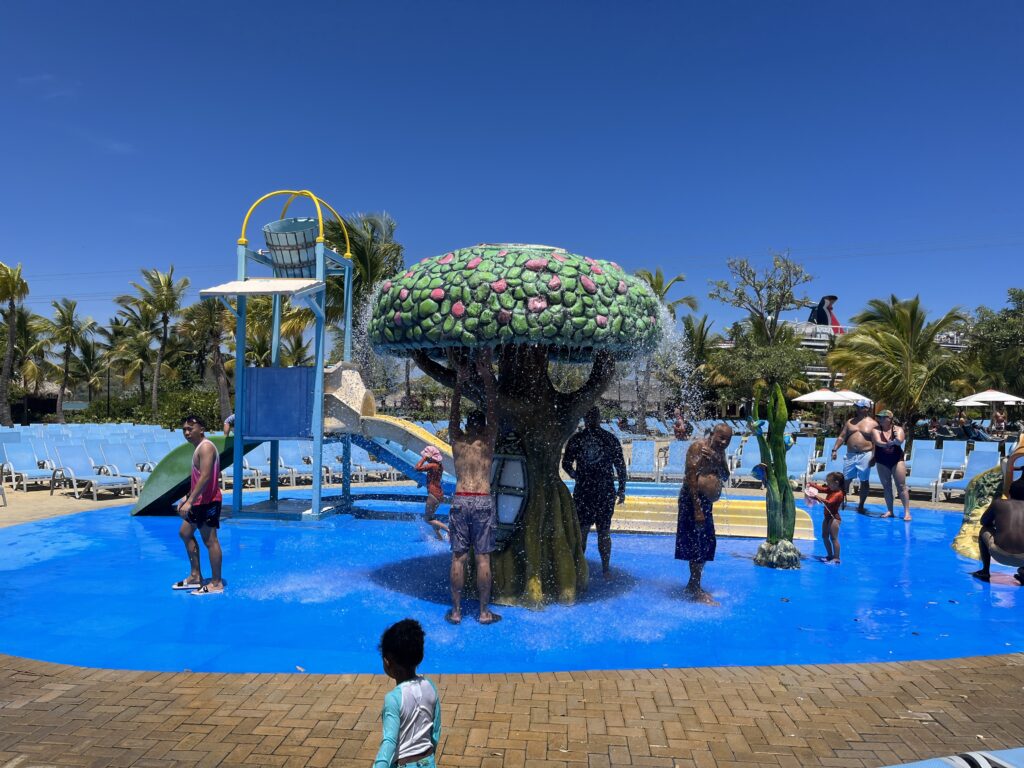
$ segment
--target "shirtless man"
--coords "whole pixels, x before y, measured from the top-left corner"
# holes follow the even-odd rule
[[[502,618],[489,609],[492,580],[490,554],[496,547],[497,512],[491,490],[491,471],[498,424],[496,414],[496,382],[491,367],[491,355],[489,349],[477,353],[475,369],[483,383],[485,400],[483,411],[475,411],[468,416],[465,431],[460,427],[462,391],[471,374],[469,362],[464,356],[456,360],[456,381],[452,398],[449,431],[456,473],[456,488],[449,519],[449,533],[452,555],[450,574],[452,608],[444,616],[449,623],[458,624],[462,621],[461,599],[469,550],[474,549],[477,589],[480,603],[479,620],[481,624],[493,624]]]
[[[870,464],[873,454],[874,444],[872,440],[872,431],[878,428],[878,424],[870,413],[870,402],[864,398],[855,402],[856,410],[854,417],[846,421],[833,446],[831,453],[832,460],[836,459],[839,447],[845,444],[847,448],[843,472],[845,480],[844,492],[848,495],[851,481],[856,477],[859,481],[859,503],[856,511],[863,514],[869,490]]]
[[[981,528],[978,541],[983,568],[971,574],[976,578],[986,582],[990,580],[990,565],[992,558],[1001,564],[1018,567],[1013,577],[1024,587],[1024,477],[1012,483],[1009,488],[1008,499],[996,498],[980,518]]]
[[[688,599],[711,605],[718,604],[701,586],[702,571],[706,562],[714,560],[716,545],[716,536],[712,514],[713,503],[720,497],[722,485],[730,477],[725,451],[732,436],[732,430],[728,425],[719,423],[713,430],[710,437],[693,441],[687,452],[684,479],[679,495],[675,558],[689,561],[690,578],[685,590]]]

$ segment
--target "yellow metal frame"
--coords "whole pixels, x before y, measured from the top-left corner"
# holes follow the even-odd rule
[[[351,253],[349,235],[343,219],[331,205],[308,190],[278,190],[262,196],[250,207],[243,220],[241,231],[237,244],[243,246],[248,244],[246,233],[250,217],[258,206],[270,198],[283,195],[290,195],[283,208],[279,218],[284,219],[290,206],[296,198],[303,197],[310,199],[316,208],[318,224],[318,232],[317,243],[324,243],[324,221],[322,207],[326,207],[334,216],[341,227],[345,238],[345,252],[344,257],[351,260]]]

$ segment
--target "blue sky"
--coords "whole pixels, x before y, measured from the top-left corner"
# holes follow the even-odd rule
[[[816,278],[808,294],[838,293],[840,318],[847,318],[873,296],[920,294],[929,310],[1003,304],[1024,247],[1024,5],[1013,2],[535,2],[311,2],[294,5],[264,2],[11,2],[0,8],[4,167],[1,260],[24,263],[34,311],[48,312],[50,300],[68,295],[103,322],[140,267],[177,268],[198,289],[234,277],[234,245],[244,210],[263,192],[285,187],[309,187],[344,212],[386,210],[396,218],[409,261],[479,242],[544,242],[624,265],[687,274],[686,286],[720,327],[737,313],[707,299],[707,280],[725,277],[729,256],[767,263],[772,251],[789,250]]]

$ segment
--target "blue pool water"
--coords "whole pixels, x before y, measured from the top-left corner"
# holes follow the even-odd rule
[[[202,598],[168,588],[188,572],[175,518],[131,518],[125,508],[109,508],[0,530],[0,652],[49,661],[109,668],[238,672],[377,672],[381,668],[376,647],[382,629],[407,615],[422,621],[427,634],[426,672],[495,672],[904,660],[1013,652],[1024,650],[1023,591],[1002,582],[986,586],[968,576],[978,565],[957,555],[948,547],[960,524],[960,515],[918,510],[912,524],[848,514],[842,529],[843,565],[826,567],[812,558],[824,552],[819,542],[798,543],[808,557],[800,571],[773,571],[752,565],[757,540],[720,539],[717,560],[706,567],[705,584],[722,603],[718,608],[692,605],[680,598],[687,564],[673,560],[673,538],[665,535],[619,535],[614,538],[615,581],[596,579],[579,605],[535,611],[499,607],[505,621],[485,628],[470,617],[459,627],[446,625],[448,551],[415,520],[360,519],[345,515],[314,523],[227,520],[221,532],[228,592]],[[593,533],[589,550],[592,572],[600,572]]]

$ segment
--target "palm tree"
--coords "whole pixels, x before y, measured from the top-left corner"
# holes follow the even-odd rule
[[[78,348],[78,353],[72,360],[72,374],[75,381],[86,385],[88,402],[92,404],[93,394],[99,391],[102,385],[103,376],[107,368],[107,362],[103,353],[103,345],[90,337],[82,340]]]
[[[60,366],[60,382],[56,410],[57,423],[64,423],[63,403],[65,394],[71,379],[71,364],[74,352],[86,340],[91,336],[95,329],[95,323],[90,317],[82,318],[77,311],[77,301],[65,298],[51,302],[55,312],[54,318],[47,321],[46,329],[52,344],[62,346],[59,356]]]
[[[692,310],[697,309],[697,299],[690,294],[671,301],[668,300],[668,294],[674,286],[685,281],[685,274],[679,274],[666,281],[663,271],[659,266],[653,274],[645,269],[640,269],[635,272],[636,276],[645,282],[653,295],[672,317],[675,322],[678,309],[684,306]],[[635,416],[637,429],[646,432],[645,420],[651,385],[651,367],[653,356],[648,356],[644,362],[643,370],[637,372],[636,381],[637,402]]]
[[[282,347],[280,355],[281,364],[285,366],[308,366],[314,364],[314,357],[311,350],[311,340],[307,339],[301,334],[289,334],[282,341]]]
[[[17,372],[23,392],[23,419],[28,422],[28,399],[30,390],[38,394],[48,366],[47,357],[50,347],[50,341],[46,333],[47,323],[46,319],[32,312],[22,305],[17,307],[15,318],[15,337],[13,369]]]
[[[127,387],[137,380],[139,384],[140,405],[145,405],[146,374],[153,369],[154,357],[152,346],[157,341],[159,332],[156,315],[152,308],[145,305],[131,305],[122,307],[118,312],[118,322],[111,321],[109,342],[114,345],[111,362],[118,364],[123,384]]]
[[[965,368],[965,360],[940,346],[937,337],[965,320],[956,308],[930,323],[918,297],[903,301],[892,295],[888,300],[872,299],[864,311],[852,318],[857,327],[841,338],[827,358],[829,365],[843,373],[845,383],[852,388],[867,392],[891,409],[904,424],[913,425],[920,414],[920,404],[949,382]]]
[[[225,420],[231,413],[230,389],[222,346],[228,345],[230,338],[231,319],[226,308],[218,299],[208,299],[191,305],[183,311],[183,319],[178,325],[178,332],[193,340],[204,357],[208,356],[217,387],[221,421]]]
[[[188,278],[174,281],[174,269],[172,265],[166,273],[153,269],[142,269],[143,283],[131,283],[138,295],[122,295],[115,300],[124,307],[148,307],[157,317],[160,331],[159,342],[153,371],[151,393],[151,407],[154,420],[157,420],[159,381],[166,351],[171,320],[180,313],[183,299],[190,282]]]
[[[7,308],[4,317],[7,328],[7,341],[0,378],[0,422],[5,426],[13,426],[9,398],[13,371],[16,334],[16,312],[18,305],[29,295],[29,287],[22,275],[22,266],[20,262],[15,268],[0,262],[0,302],[6,302]]]
[[[370,214],[356,214],[343,220],[348,233],[353,270],[353,311],[354,325],[358,325],[362,307],[378,283],[396,274],[404,268],[404,246],[394,239],[398,223],[385,212]],[[326,315],[329,323],[336,324],[344,321],[344,281],[339,275],[328,279],[326,302]],[[338,253],[345,253],[345,239],[340,226],[335,220],[325,224],[325,235],[328,242]]]

